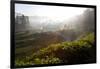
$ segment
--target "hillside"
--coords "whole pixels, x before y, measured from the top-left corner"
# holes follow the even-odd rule
[[[65,40],[64,39],[61,35],[60,35],[54,32],[50,32],[36,33],[32,33],[28,31],[25,32],[17,33],[16,34],[16,42],[15,40],[16,44],[16,52],[15,50],[16,54],[16,57],[22,57],[23,54],[23,56],[30,55],[31,55],[33,51],[36,51],[42,48],[46,47],[51,44],[59,43]],[[28,54],[26,53],[29,52]]]
[[[59,43],[49,45],[48,47],[42,48],[36,52],[32,53],[32,55],[24,57],[25,58],[20,59],[16,59],[16,65],[19,66],[27,65],[42,64],[56,64],[63,63],[70,64],[85,63],[95,62],[96,58],[95,60],[95,43],[94,38],[95,40],[94,33],[89,33],[91,34],[88,34],[83,37],[83,36],[76,40],[72,41],[67,41]]]

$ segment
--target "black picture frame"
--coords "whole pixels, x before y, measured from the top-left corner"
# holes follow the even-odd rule
[[[54,6],[60,6],[67,7],[65,6],[70,7],[77,7],[90,8],[94,8],[94,14],[95,18],[94,16],[95,20],[94,18],[95,24],[95,57],[96,59],[96,7],[95,5],[86,5],[76,4],[72,4],[58,3],[54,3],[46,2],[42,2],[28,1],[16,1],[12,0],[10,6],[11,8],[10,12],[11,11],[10,15],[11,13],[11,19],[10,17],[11,21],[11,37],[10,35],[11,39],[11,49],[10,47],[11,51],[11,54],[10,63],[11,61],[10,66],[12,68],[23,68],[34,67],[38,67],[51,66],[55,66],[66,65],[65,63],[57,64],[52,64],[44,65],[46,64],[40,65],[36,65],[24,66],[20,66],[16,67],[15,64],[15,17],[14,19],[15,15],[15,11],[14,13],[15,7],[15,5],[16,3],[21,4],[32,4],[39,5],[43,5],[47,6],[45,5]],[[75,65],[77,64],[66,64],[68,65]],[[84,64],[90,64],[88,63],[81,63]],[[96,60],[95,58],[95,61],[95,62],[92,63],[96,63]]]

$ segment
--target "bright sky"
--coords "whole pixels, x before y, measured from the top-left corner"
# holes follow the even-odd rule
[[[52,18],[64,18],[62,19],[66,18],[66,19],[74,16],[82,14],[86,9],[86,8],[73,7],[69,7],[65,6],[67,7],[62,6],[64,7],[60,6],[55,6],[41,5],[36,5],[22,4],[15,4],[15,12],[25,14],[23,15],[34,16],[46,16]]]

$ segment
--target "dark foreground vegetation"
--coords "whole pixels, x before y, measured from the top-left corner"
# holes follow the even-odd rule
[[[32,46],[27,47],[23,48],[16,48],[17,52],[16,50],[16,62],[15,60],[16,66],[34,65],[41,64],[57,64],[62,63],[71,64],[86,63],[91,63],[95,62],[96,58],[95,60],[95,44],[94,37],[95,39],[94,33],[89,33],[85,35],[80,37],[73,41],[66,41],[62,42],[49,45],[47,47],[41,48],[36,51],[35,52],[36,47]],[[21,52],[20,53],[20,54],[17,53]],[[28,49],[29,47],[29,51]]]

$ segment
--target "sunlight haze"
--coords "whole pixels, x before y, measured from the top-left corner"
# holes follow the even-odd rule
[[[58,19],[56,20],[62,19],[60,20],[68,19],[74,16],[82,14],[86,9],[86,8],[72,7],[67,6],[69,7],[54,6],[42,5],[35,5],[21,4],[15,4],[15,12],[18,13],[25,14],[23,15],[30,16],[43,16],[48,17],[54,19]]]

